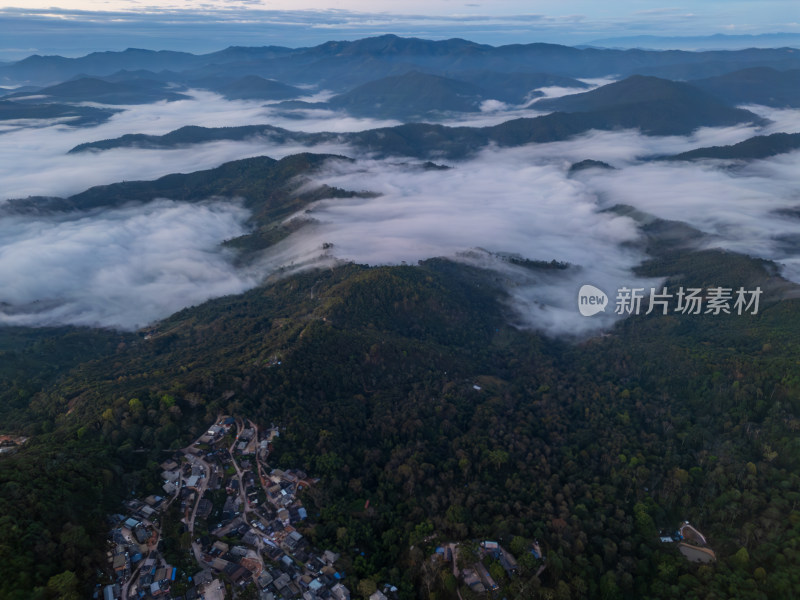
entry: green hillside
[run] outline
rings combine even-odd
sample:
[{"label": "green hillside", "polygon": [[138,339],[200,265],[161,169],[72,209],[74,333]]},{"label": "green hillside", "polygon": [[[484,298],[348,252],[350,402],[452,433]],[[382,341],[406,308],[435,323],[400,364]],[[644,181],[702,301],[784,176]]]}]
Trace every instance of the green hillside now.
[{"label": "green hillside", "polygon": [[800,146],[800,134],[778,133],[765,136],[756,136],[733,145],[699,148],[671,156],[668,160],[691,160],[708,158],[719,159],[737,159],[741,160],[758,159],[763,159],[797,150]]},{"label": "green hillside", "polygon": [[744,104],[759,104],[781,108],[792,107],[800,107],[800,69],[780,70],[768,67],[753,67],[714,77],[690,81],[694,86],[720,97],[731,103]]},{"label": "green hillside", "polygon": [[[800,448],[796,445],[800,392],[796,369],[800,354],[800,314],[795,287],[777,277],[772,264],[731,253],[691,250],[676,225],[651,220],[643,228],[653,259],[640,267],[643,275],[668,277],[667,286],[760,286],[765,294],[758,315],[658,315],[629,317],[605,336],[579,342],[549,338],[510,326],[506,295],[493,273],[440,259],[412,266],[370,268],[346,265],[298,274],[250,291],[188,308],[151,327],[147,336],[71,330],[8,332],[7,347],[23,341],[16,377],[22,400],[6,413],[14,430],[33,437],[20,451],[1,458],[0,596],[13,600],[57,597],[58,573],[73,572],[87,591],[93,584],[96,566],[105,561],[105,517],[124,498],[153,488],[162,449],[182,447],[220,413],[236,413],[283,427],[270,463],[302,468],[322,480],[305,499],[313,522],[304,531],[312,543],[344,554],[349,588],[357,590],[359,580],[394,581],[404,600],[426,585],[428,558],[437,542],[495,538],[522,552],[517,576],[500,580],[507,598],[527,598],[525,589],[566,598],[724,598],[788,598],[796,591],[800,520],[794,504],[800,496]],[[302,155],[277,162],[266,159],[239,160],[215,171],[92,189],[71,199],[77,207],[184,190],[184,200],[201,196],[216,188],[245,195],[266,226],[294,207],[279,183],[326,158]],[[689,518],[709,536],[719,561],[712,566],[689,564],[672,546],[658,542],[657,531]],[[524,548],[537,538],[547,558],[545,570]],[[440,598],[456,597],[443,576],[430,585]]]}]

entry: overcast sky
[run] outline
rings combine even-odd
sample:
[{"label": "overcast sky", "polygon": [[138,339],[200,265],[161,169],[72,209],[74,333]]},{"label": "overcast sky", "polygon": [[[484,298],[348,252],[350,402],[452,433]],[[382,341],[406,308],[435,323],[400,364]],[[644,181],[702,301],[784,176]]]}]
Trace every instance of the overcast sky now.
[{"label": "overcast sky", "polygon": [[128,46],[207,52],[233,45],[282,45],[294,47],[313,45],[332,39],[353,39],[386,33],[435,39],[460,37],[495,45],[541,41],[569,44],[580,44],[611,37],[642,35],[694,36],[719,33],[736,34],[760,34],[770,32],[800,33],[800,4],[795,0],[680,0],[666,3],[661,0],[621,0],[607,3],[596,0],[495,0],[491,1],[435,0],[377,1],[355,0],[207,0],[199,3],[176,0],[0,0],[0,60],[18,59],[33,53],[75,56],[96,50],[123,49]]}]

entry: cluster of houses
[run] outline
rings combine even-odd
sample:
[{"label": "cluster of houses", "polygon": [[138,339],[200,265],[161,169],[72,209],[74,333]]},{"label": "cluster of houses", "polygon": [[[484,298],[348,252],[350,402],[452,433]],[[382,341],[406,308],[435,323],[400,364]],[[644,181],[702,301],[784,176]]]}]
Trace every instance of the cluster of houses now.
[{"label": "cluster of houses", "polygon": [[[350,592],[344,583],[345,574],[335,565],[340,556],[331,551],[320,552],[314,549],[299,530],[308,515],[297,495],[303,489],[318,482],[297,469],[271,469],[266,464],[272,438],[279,434],[273,427],[261,435],[254,425],[243,427],[229,416],[212,425],[193,445],[178,452],[160,465],[165,497],[151,496],[142,501],[129,501],[127,515],[114,515],[111,536],[112,549],[109,553],[115,581],[103,588],[103,600],[163,598],[186,600],[204,599],[224,600],[228,591],[255,586],[259,600],[350,600]],[[166,565],[158,553],[158,513],[167,503],[178,503],[184,516],[184,530],[193,532],[192,551],[201,569],[190,576]],[[182,585],[172,585],[177,575]]]},{"label": "cluster of houses", "polygon": [[[452,563],[455,574],[459,575],[464,584],[468,586],[473,592],[478,593],[498,590],[499,586],[484,564],[487,559],[492,559],[502,566],[509,578],[517,574],[518,570],[518,562],[512,554],[495,541],[485,540],[478,543],[477,560],[468,567],[464,568],[459,572],[456,566],[456,555],[459,547],[455,544],[450,544],[437,547],[432,559]],[[535,558],[544,560],[538,541],[535,541],[529,551]]]},{"label": "cluster of houses", "polygon": [[[116,514],[108,517],[112,528],[110,533],[108,557],[114,582],[102,588],[102,600],[119,600],[130,586],[129,597],[142,598],[146,597],[159,598],[170,596],[170,586],[176,575],[176,569],[167,564],[156,549],[158,538],[157,529],[160,512],[164,505],[165,500],[162,496],[151,495],[142,500],[136,499],[127,501],[124,505],[126,509],[125,514]],[[135,581],[131,581],[132,575],[136,575]]]}]

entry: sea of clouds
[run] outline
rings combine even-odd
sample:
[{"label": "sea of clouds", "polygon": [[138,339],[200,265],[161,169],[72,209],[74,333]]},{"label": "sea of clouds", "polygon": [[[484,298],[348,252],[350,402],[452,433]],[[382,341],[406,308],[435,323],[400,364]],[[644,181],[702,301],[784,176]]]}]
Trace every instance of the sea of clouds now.
[{"label": "sea of clouds", "polygon": [[[279,146],[265,139],[212,143],[172,150],[118,149],[96,153],[66,154],[75,144],[133,133],[164,134],[184,125],[225,126],[265,123],[302,131],[355,131],[397,123],[355,118],[330,111],[312,111],[301,120],[282,115],[263,103],[230,101],[199,91],[192,100],[130,107],[96,128],[72,128],[62,123],[8,124],[0,135],[1,200],[31,196],[67,196],[96,185],[210,168],[231,160],[264,154],[277,158],[301,151],[346,154],[360,159],[355,163],[333,162],[307,184],[377,192],[376,197],[322,200],[297,217],[309,222],[246,268],[235,266],[234,256],[219,244],[247,232],[247,212],[235,198],[188,204],[165,199],[109,210],[52,215],[0,217],[0,323],[26,325],[71,324],[136,329],[203,300],[250,289],[277,272],[315,265],[321,257],[371,264],[411,263],[442,255],[496,271],[506,283],[511,320],[552,335],[587,335],[611,326],[617,317],[610,312],[588,319],[577,314],[576,293],[587,282],[611,292],[622,286],[652,287],[660,282],[635,277],[632,270],[647,258],[636,245],[641,235],[635,220],[607,210],[622,203],[661,218],[686,222],[706,234],[705,244],[777,261],[789,279],[800,281],[800,244],[792,243],[798,223],[779,211],[800,206],[796,183],[800,152],[737,166],[719,160],[682,163],[648,160],[702,146],[732,144],[757,134],[800,131],[800,111],[748,107],[771,120],[770,125],[700,129],[691,136],[647,137],[635,131],[591,132],[568,141],[504,149],[489,147],[467,160],[449,163],[449,170],[427,170],[401,159],[374,160],[342,145],[307,147]],[[448,124],[488,125],[535,112],[535,103],[522,107],[488,106],[482,114],[455,116]],[[533,260],[568,262],[565,270],[529,270],[498,258],[509,254]],[[585,158],[606,161],[616,170],[589,170],[570,177],[569,166]],[[326,253],[319,252],[323,244],[334,244]]]}]

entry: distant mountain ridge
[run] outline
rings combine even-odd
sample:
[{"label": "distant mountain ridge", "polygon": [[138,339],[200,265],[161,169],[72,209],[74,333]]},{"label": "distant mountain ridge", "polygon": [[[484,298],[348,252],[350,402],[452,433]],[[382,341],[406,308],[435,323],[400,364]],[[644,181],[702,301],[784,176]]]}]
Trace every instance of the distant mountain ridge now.
[{"label": "distant mountain ridge", "polygon": [[75,126],[95,125],[105,121],[118,111],[112,110],[81,106],[73,106],[61,104],[41,104],[14,102],[0,98],[0,121],[28,119],[68,119],[67,124]]},{"label": "distant mountain ridge", "polygon": [[780,108],[785,107],[800,108],[800,69],[780,70],[768,67],[753,67],[710,78],[689,81],[696,87],[725,99],[730,102],[740,104],[758,104]]},{"label": "distant mountain ridge", "polygon": [[470,83],[416,71],[412,71],[403,75],[389,77],[366,83],[350,91],[332,98],[327,104],[332,107],[346,110],[355,116],[401,116],[405,117],[422,116],[430,113],[451,111],[460,112],[471,112],[480,110],[481,102],[487,98],[484,91],[479,87]]},{"label": "distant mountain ridge", "polygon": [[800,48],[800,33],[777,32],[752,35],[744,34],[716,34],[705,36],[668,36],[650,35],[628,36],[600,39],[587,42],[586,46],[618,48],[677,49],[695,50],[702,49],[733,50],[747,48],[764,48],[793,47]]},{"label": "distant mountain ridge", "polygon": [[505,147],[564,140],[592,129],[606,130],[636,128],[649,135],[674,135],[688,133],[701,126],[716,126],[747,122],[760,123],[761,118],[749,111],[729,107],[715,98],[688,85],[646,77],[636,76],[589,92],[556,99],[571,107],[594,109],[575,112],[558,112],[534,118],[518,118],[491,127],[450,127],[434,124],[416,123],[349,133],[312,133],[296,132],[264,125],[229,128],[182,128],[163,136],[129,135],[120,138],[87,143],[74,147],[71,152],[127,147],[167,148],[224,139],[241,140],[256,136],[266,136],[283,142],[290,141],[308,146],[329,142],[348,143],[359,149],[380,155],[396,155],[420,158],[463,158],[492,142]]},{"label": "distant mountain ridge", "polygon": [[756,136],[732,145],[700,148],[667,157],[668,160],[724,159],[734,159],[743,160],[767,158],[800,149],[800,133],[777,133],[765,136]]},{"label": "distant mountain ridge", "polygon": [[537,102],[537,108],[571,112],[602,112],[625,111],[627,115],[619,115],[619,120],[632,119],[637,112],[645,111],[649,114],[640,118],[642,132],[658,135],[687,134],[701,126],[721,126],[743,122],[756,115],[732,107],[717,97],[688,84],[647,76],[636,75],[590,91]]},{"label": "distant mountain ridge", "polygon": [[114,82],[92,77],[86,77],[69,81],[40,89],[33,93],[29,92],[19,92],[6,95],[3,99],[19,101],[24,101],[26,97],[33,96],[39,103],[43,102],[42,96],[46,96],[60,102],[84,102],[88,101],[106,104],[144,104],[162,100],[172,101],[190,98],[184,94],[170,89],[162,82],[144,79],[138,79],[128,82]]},{"label": "distant mountain ridge", "polygon": [[683,78],[703,78],[754,66],[766,66],[783,69],[800,68],[800,56],[790,48],[707,52],[627,50],[580,48],[541,43],[517,44],[495,47],[459,39],[437,41],[385,35],[349,42],[330,42],[309,48],[290,49],[278,47],[249,48],[235,47],[204,55],[196,55],[182,52],[129,49],[122,52],[97,52],[78,58],[35,55],[14,63],[0,66],[0,83],[51,85],[81,74],[88,76],[106,76],[123,69],[171,70],[186,73],[193,72],[197,78],[217,75],[240,76],[255,74],[290,84],[323,82],[325,86],[339,91],[375,79],[416,69],[441,74],[473,70],[545,72],[570,77],[596,77],[617,74],[624,76],[635,74],[662,75],[680,73]]}]

